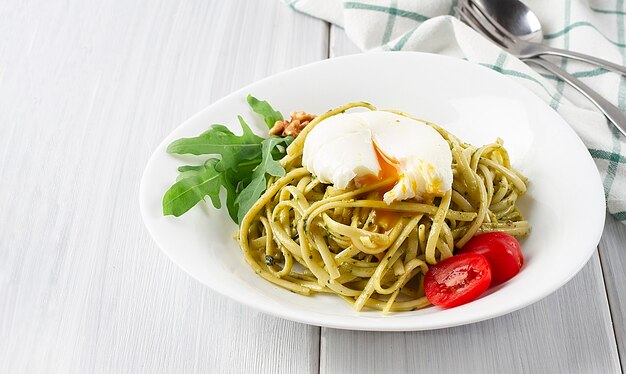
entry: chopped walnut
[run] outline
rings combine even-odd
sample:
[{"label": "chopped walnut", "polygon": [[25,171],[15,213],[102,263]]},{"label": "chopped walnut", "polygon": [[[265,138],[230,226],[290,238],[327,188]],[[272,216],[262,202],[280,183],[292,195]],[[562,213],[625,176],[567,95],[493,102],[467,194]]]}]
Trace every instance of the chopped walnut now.
[{"label": "chopped walnut", "polygon": [[316,115],[300,111],[291,113],[291,118],[288,120],[284,120],[276,121],[272,128],[269,132],[270,135],[280,135],[284,137],[289,136],[296,137],[316,116]]}]

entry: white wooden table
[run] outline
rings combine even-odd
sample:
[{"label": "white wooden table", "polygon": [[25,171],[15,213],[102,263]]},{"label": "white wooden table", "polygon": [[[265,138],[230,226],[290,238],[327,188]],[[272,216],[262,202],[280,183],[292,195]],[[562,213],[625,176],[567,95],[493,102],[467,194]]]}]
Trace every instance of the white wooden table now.
[{"label": "white wooden table", "polygon": [[340,29],[296,12],[276,0],[108,0],[0,1],[0,373],[185,373],[190,372],[321,373],[622,373],[626,354],[626,227],[609,216],[598,252],[571,282],[547,298],[518,312],[477,324],[428,332],[390,333],[343,331],[299,324],[264,315],[216,294],[183,273],[160,252],[143,227],[138,208],[138,189],[141,173],[154,147],[182,121],[229,92],[271,74],[330,57],[357,52]]}]

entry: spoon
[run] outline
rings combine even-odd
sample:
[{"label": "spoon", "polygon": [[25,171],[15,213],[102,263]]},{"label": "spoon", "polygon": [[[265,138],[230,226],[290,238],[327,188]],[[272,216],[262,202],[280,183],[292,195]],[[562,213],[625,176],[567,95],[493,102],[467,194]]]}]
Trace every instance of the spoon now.
[{"label": "spoon", "polygon": [[592,56],[572,51],[551,47],[541,44],[543,40],[543,33],[541,25],[535,13],[523,3],[518,0],[472,0],[472,3],[489,16],[495,20],[519,40],[518,50],[516,51],[519,58],[524,59],[538,57],[544,55],[550,55],[570,58],[597,65],[606,69],[622,74],[626,75],[626,67]]},{"label": "spoon", "polygon": [[[471,27],[506,50],[513,55],[518,56],[520,44],[527,43],[499,24],[496,19],[483,12],[473,3],[478,0],[459,0],[457,7],[457,13],[459,17]],[[626,137],[626,115],[620,111],[621,110],[604,98],[581,81],[556,65],[548,61],[541,56],[530,58],[523,58],[522,61],[533,63],[538,65],[565,81],[591,101],[607,118],[612,125]]]}]

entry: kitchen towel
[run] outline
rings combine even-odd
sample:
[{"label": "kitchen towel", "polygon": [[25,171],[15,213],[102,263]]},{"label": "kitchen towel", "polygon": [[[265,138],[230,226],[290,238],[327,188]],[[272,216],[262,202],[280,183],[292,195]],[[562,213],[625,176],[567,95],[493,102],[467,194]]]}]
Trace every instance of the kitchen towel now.
[{"label": "kitchen towel", "polygon": [[[578,134],[587,147],[601,174],[608,210],[615,218],[626,224],[626,138],[619,133],[592,104],[567,84],[540,70],[535,70],[498,47],[455,18],[456,0],[370,0],[354,1],[332,0],[283,0],[292,8],[342,27],[350,39],[363,51],[417,51],[441,54],[468,60],[494,70],[522,84],[540,97],[560,114]],[[537,14],[544,32],[544,43],[551,46],[575,51],[599,57],[622,65],[626,64],[626,5],[624,0],[524,0],[525,4]],[[573,60],[556,58],[552,60],[619,107],[622,112],[626,111],[626,77],[594,66]]]}]

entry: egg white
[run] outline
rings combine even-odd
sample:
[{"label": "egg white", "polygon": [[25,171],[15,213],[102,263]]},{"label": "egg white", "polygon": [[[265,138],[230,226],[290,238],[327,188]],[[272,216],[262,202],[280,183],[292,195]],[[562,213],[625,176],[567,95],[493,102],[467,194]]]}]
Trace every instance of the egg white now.
[{"label": "egg white", "polygon": [[437,131],[427,124],[408,117],[385,111],[367,111],[369,112],[343,113],[330,117],[320,122],[309,133],[305,141],[303,153],[303,166],[323,183],[331,184],[340,189],[345,189],[355,178],[380,175],[381,167],[376,153],[377,149],[397,170],[398,179],[391,189],[382,196],[387,203],[415,198],[420,200],[427,196],[441,196],[451,189],[452,181],[452,155],[447,142]]}]

